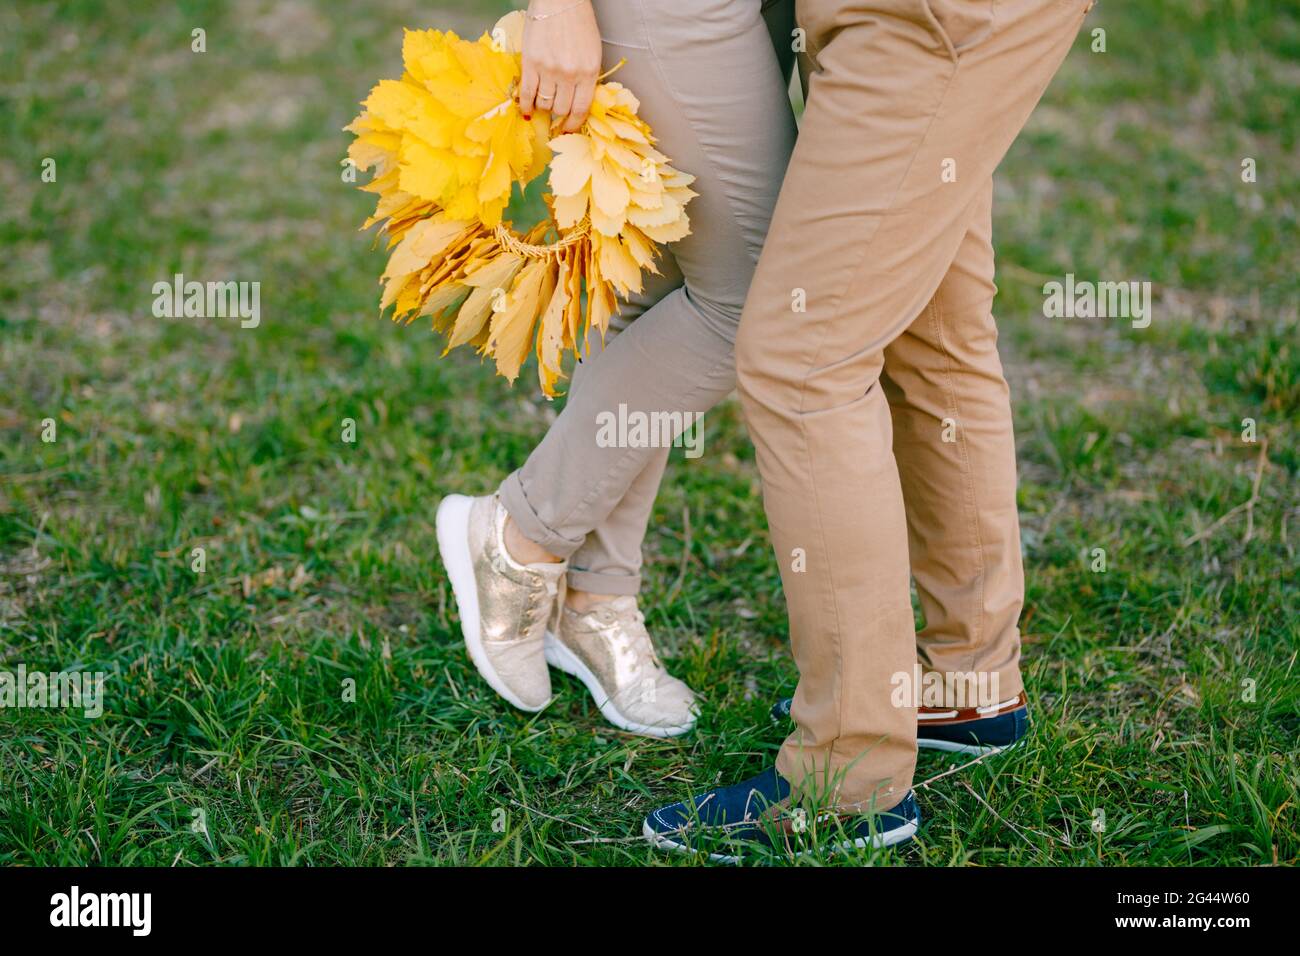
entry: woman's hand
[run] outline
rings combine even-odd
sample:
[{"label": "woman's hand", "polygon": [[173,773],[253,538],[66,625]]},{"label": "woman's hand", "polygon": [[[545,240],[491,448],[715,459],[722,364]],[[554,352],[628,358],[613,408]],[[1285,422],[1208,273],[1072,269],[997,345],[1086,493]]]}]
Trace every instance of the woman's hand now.
[{"label": "woman's hand", "polygon": [[563,120],[563,132],[576,132],[585,120],[590,108],[602,58],[601,38],[590,0],[530,0],[524,29],[522,53],[522,76],[519,91],[519,106],[524,116],[530,119],[534,108],[550,112],[553,119]]}]

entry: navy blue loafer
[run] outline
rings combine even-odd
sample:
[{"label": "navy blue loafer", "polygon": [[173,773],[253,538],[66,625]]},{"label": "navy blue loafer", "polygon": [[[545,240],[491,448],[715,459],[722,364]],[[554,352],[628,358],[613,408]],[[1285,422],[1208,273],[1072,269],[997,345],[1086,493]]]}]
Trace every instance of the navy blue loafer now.
[{"label": "navy blue loafer", "polygon": [[1028,732],[1029,724],[1026,695],[1023,691],[1018,696],[998,704],[980,708],[951,709],[923,707],[918,709],[918,747],[967,754],[979,755],[1004,750],[1018,743]]},{"label": "navy blue loafer", "polygon": [[911,791],[894,808],[870,814],[818,813],[810,823],[800,810],[789,809],[790,786],[772,767],[755,777],[730,786],[716,788],[659,809],[645,818],[642,834],[658,848],[682,852],[705,852],[711,860],[727,863],[740,863],[748,850],[774,849],[802,855],[814,851],[808,845],[819,830],[827,834],[821,846],[840,851],[856,848],[892,846],[912,838],[919,826],[921,814]]},{"label": "navy blue loafer", "polygon": [[[989,707],[965,709],[925,707],[918,708],[918,747],[975,755],[995,752],[1009,748],[1026,736],[1029,726],[1026,694],[1022,691],[1019,696]],[[773,706],[770,713],[773,721],[790,720],[792,698],[783,698]]]}]

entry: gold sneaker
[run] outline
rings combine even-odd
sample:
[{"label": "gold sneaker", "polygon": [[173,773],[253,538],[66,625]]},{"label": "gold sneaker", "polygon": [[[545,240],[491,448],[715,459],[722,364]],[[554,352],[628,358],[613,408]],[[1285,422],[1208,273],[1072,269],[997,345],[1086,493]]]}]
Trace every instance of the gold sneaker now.
[{"label": "gold sneaker", "polygon": [[551,700],[550,678],[544,653],[543,636],[562,598],[567,562],[524,565],[514,560],[506,549],[503,538],[506,513],[495,495],[475,498],[450,494],[439,503],[436,519],[438,547],[457,601],[464,640],[471,659],[488,684],[512,705],[527,711],[541,711]]},{"label": "gold sneaker", "polygon": [[628,596],[598,604],[584,613],[562,605],[558,615],[558,627],[545,634],[545,658],[549,664],[580,679],[587,687],[604,717],[615,726],[639,734],[656,737],[672,737],[687,733],[694,726],[697,710],[694,692],[683,682],[669,675],[660,662],[634,597]]}]

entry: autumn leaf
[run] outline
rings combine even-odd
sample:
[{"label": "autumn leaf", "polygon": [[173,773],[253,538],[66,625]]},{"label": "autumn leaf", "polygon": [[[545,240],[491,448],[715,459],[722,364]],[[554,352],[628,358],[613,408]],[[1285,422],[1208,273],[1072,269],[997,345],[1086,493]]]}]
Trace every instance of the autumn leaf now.
[{"label": "autumn leaf", "polygon": [[[363,189],[377,195],[376,208],[361,228],[377,226],[390,257],[381,276],[380,310],[392,309],[395,322],[430,316],[433,329],[447,336],[446,351],[466,344],[493,358],[499,373],[514,382],[530,352],[535,355],[542,392],[553,396],[564,375],[564,356],[586,349],[589,335],[603,339],[619,299],[642,290],[644,272],[656,272],[657,245],[688,236],[692,177],[676,169],[657,148],[650,128],[638,115],[638,99],[618,82],[598,83],[587,122],[577,132],[554,136],[550,114],[540,110],[524,120],[515,100],[520,74],[524,13],[515,10],[474,41],[447,30],[406,30],[402,39],[403,76],[376,83],[351,125],[350,163],[373,174]],[[501,221],[514,191],[549,173],[548,218],[521,236]]]}]

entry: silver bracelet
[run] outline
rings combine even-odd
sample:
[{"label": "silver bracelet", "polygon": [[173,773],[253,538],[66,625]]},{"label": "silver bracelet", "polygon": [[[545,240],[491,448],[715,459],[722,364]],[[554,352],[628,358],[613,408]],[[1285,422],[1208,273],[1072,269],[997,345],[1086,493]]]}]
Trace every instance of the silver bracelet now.
[{"label": "silver bracelet", "polygon": [[544,14],[535,14],[530,11],[526,11],[526,14],[529,19],[536,21],[544,20],[567,12],[589,1],[587,0],[576,0],[578,1],[566,7]]}]

